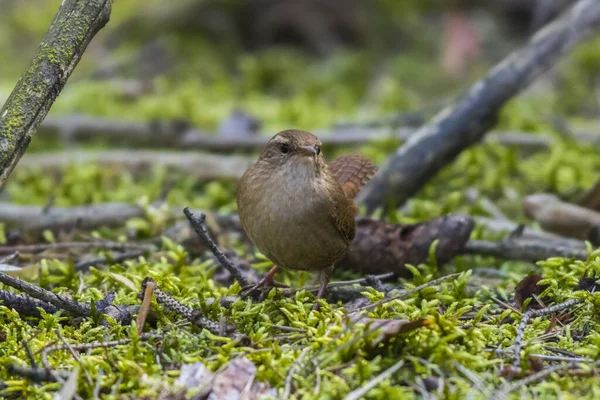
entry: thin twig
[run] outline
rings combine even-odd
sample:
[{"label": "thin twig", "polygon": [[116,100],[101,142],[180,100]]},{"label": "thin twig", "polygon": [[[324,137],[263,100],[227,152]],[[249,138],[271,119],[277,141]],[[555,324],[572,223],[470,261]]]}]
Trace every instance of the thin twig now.
[{"label": "thin twig", "polygon": [[[84,351],[100,348],[107,348],[120,346],[129,344],[132,339],[122,339],[120,340],[115,340],[111,341],[76,344],[70,345],[70,349],[65,345],[57,345],[49,346],[41,350],[42,358],[45,368],[49,368],[48,354],[57,351],[69,350]],[[146,341],[153,339],[161,340],[164,337],[162,335],[152,334],[147,334],[139,335],[139,340]]]},{"label": "thin twig", "polygon": [[76,361],[80,364],[81,368],[84,372],[86,377],[87,382],[91,387],[93,384],[93,382],[89,373],[85,368],[80,357],[62,335],[59,329],[56,329],[55,332],[57,336],[63,343]]},{"label": "thin twig", "polygon": [[[207,319],[198,308],[193,310],[174,299],[168,294],[156,286],[154,289],[154,295],[157,303],[173,311],[189,321],[198,328],[207,330],[216,335],[222,335],[220,323]],[[233,329],[232,330],[231,334],[235,340],[245,343],[247,341],[247,337]],[[149,282],[153,282],[150,278],[146,278],[142,283],[142,294],[146,291],[145,287]]]},{"label": "thin twig", "polygon": [[74,266],[75,270],[84,272],[88,270],[93,266],[98,267],[98,266],[110,263],[119,263],[128,260],[137,258],[143,255],[146,252],[142,250],[136,250],[115,255],[111,257],[100,257],[89,260],[84,260],[80,261]]},{"label": "thin twig", "polygon": [[28,245],[6,246],[0,246],[0,254],[4,254],[16,252],[25,253],[37,253],[49,250],[76,249],[91,249],[95,248],[109,250],[122,251],[135,249],[148,251],[156,249],[153,245],[149,245],[132,243],[121,243],[102,241],[98,241],[96,242],[71,242],[51,243]]},{"label": "thin twig", "polygon": [[521,358],[520,354],[523,337],[527,323],[530,319],[563,310],[582,302],[582,299],[572,299],[565,302],[543,309],[531,309],[524,313],[522,317],[516,333],[513,366],[515,368],[519,368]]},{"label": "thin twig", "polygon": [[467,254],[491,256],[507,260],[514,260],[535,262],[552,257],[556,257],[571,258],[579,260],[586,260],[588,256],[587,252],[584,246],[580,247],[572,247],[568,245],[561,246],[557,243],[549,243],[541,241],[510,239],[499,241],[489,241],[479,240],[469,241],[466,245],[464,251]]},{"label": "thin twig", "polygon": [[68,297],[56,294],[47,290],[37,286],[13,277],[4,273],[0,272],[0,282],[23,292],[37,299],[51,304],[60,309],[64,309],[71,314],[78,316],[90,317],[91,313],[91,309],[88,304],[78,302]]},{"label": "thin twig", "polygon": [[282,399],[287,400],[290,395],[292,387],[292,380],[293,376],[296,371],[300,366],[305,356],[311,348],[307,347],[302,350],[300,355],[294,364],[290,369],[286,377],[284,393]]},{"label": "thin twig", "polygon": [[150,308],[152,298],[156,285],[153,281],[146,282],[146,287],[144,292],[144,296],[142,302],[137,318],[136,322],[137,326],[138,334],[141,334]]},{"label": "thin twig", "polygon": [[15,375],[24,377],[34,382],[40,383],[45,382],[53,382],[58,380],[57,376],[62,380],[68,379],[69,375],[68,373],[52,371],[52,372],[42,368],[30,368],[24,367],[14,364],[10,364],[7,368],[7,372],[11,375]]},{"label": "thin twig", "polygon": [[37,299],[5,290],[0,290],[0,302],[2,305],[15,310],[24,316],[40,317],[40,313],[39,309],[43,309],[47,314],[55,314],[60,310],[53,305]]},{"label": "thin twig", "polygon": [[348,394],[343,400],[358,400],[362,398],[372,389],[383,381],[391,376],[403,366],[405,360],[401,360],[383,372],[372,379],[364,385]]},{"label": "thin twig", "polygon": [[551,374],[563,370],[567,370],[576,366],[576,363],[571,363],[569,364],[562,364],[545,368],[541,371],[531,375],[518,381],[503,385],[502,387],[498,389],[494,392],[487,398],[490,400],[495,400],[506,399],[509,394],[516,390],[520,388],[539,381]]},{"label": "thin twig", "polygon": [[183,211],[192,226],[200,238],[209,248],[220,263],[236,280],[242,288],[246,288],[250,286],[248,281],[241,272],[225,255],[217,246],[213,240],[212,240],[203,224],[206,218],[205,214],[200,214],[200,217],[195,217],[193,213],[192,213],[187,206]]},{"label": "thin twig", "polygon": [[370,311],[382,305],[391,301],[401,299],[409,296],[420,291],[421,290],[429,287],[436,286],[446,281],[456,278],[462,274],[459,273],[454,273],[428,282],[424,284],[409,290],[404,290],[400,293],[392,297],[382,299],[380,301],[364,307],[362,307],[348,314],[351,315],[364,311]]}]

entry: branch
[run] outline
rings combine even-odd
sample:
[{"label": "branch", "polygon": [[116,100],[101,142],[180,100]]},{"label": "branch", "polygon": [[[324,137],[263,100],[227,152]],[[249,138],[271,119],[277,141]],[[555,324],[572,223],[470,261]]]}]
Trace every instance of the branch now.
[{"label": "branch", "polygon": [[91,307],[87,304],[78,302],[68,297],[56,294],[52,292],[37,286],[13,277],[4,273],[0,272],[0,283],[7,285],[25,293],[37,299],[50,304],[60,309],[64,309],[69,313],[76,316],[80,316],[89,317],[91,314]]},{"label": "branch", "polygon": [[[191,149],[214,152],[255,151],[262,149],[273,133],[265,133],[249,136],[220,136],[216,133],[210,133],[194,129],[189,129],[183,124],[176,121],[142,122],[122,121],[84,115],[73,115],[64,117],[48,117],[37,130],[49,133],[56,133],[69,142],[76,140],[81,141],[100,139],[108,140],[112,143],[135,145],[139,147]],[[383,121],[376,127],[360,127],[340,126],[330,130],[319,130],[313,131],[326,146],[341,146],[345,147],[358,146],[392,138],[402,141],[408,140],[418,130],[409,127],[389,128],[389,121]],[[548,149],[556,140],[551,133],[535,133],[515,131],[493,131],[485,141],[503,145],[533,150]],[[578,132],[573,135],[575,139],[583,143],[600,146],[600,138],[592,133]]]},{"label": "branch", "polygon": [[[157,303],[183,317],[200,329],[205,329],[214,334],[220,336],[226,334],[233,337],[237,342],[248,344],[249,338],[237,331],[235,327],[231,326],[223,328],[220,324],[205,317],[200,309],[191,309],[178,301],[162,290],[155,286],[152,290]],[[142,283],[142,289],[138,297],[143,300],[146,294],[146,290],[149,283],[155,284],[151,278],[146,278]]]},{"label": "branch", "polygon": [[22,315],[34,317],[40,317],[40,313],[39,308],[43,309],[46,313],[51,314],[58,312],[58,308],[50,304],[40,300],[8,291],[4,290],[0,290],[0,304],[8,308],[13,309]]},{"label": "branch", "polygon": [[579,260],[586,260],[588,256],[585,246],[578,247],[574,247],[567,245],[561,245],[557,243],[549,243],[541,241],[521,240],[514,240],[509,239],[501,241],[493,242],[494,241],[475,240],[467,243],[464,253],[477,255],[490,256],[506,260],[513,260],[534,262],[547,259],[553,257],[558,257],[571,258]]},{"label": "branch", "polygon": [[563,310],[571,307],[582,302],[582,299],[572,299],[565,302],[543,309],[531,309],[524,313],[518,327],[515,339],[515,343],[513,367],[518,368],[520,367],[521,355],[520,353],[522,345],[522,341],[526,326],[530,319]]},{"label": "branch", "polygon": [[188,207],[184,208],[184,213],[192,226],[201,239],[208,247],[221,264],[236,280],[240,285],[243,288],[249,287],[249,283],[238,268],[227,258],[210,237],[206,229],[203,224],[206,217],[204,214],[200,214],[199,218],[194,216]]},{"label": "branch", "polygon": [[60,93],[88,45],[97,32],[108,22],[111,10],[112,0],[64,0],[61,5],[51,25],[33,57],[29,66],[22,75],[0,112],[0,188],[1,188],[32,140],[35,130],[45,117],[56,98]]},{"label": "branch", "polygon": [[124,224],[129,218],[142,217],[146,214],[143,209],[134,205],[119,203],[107,203],[65,208],[53,207],[43,212],[44,207],[15,205],[8,203],[0,203],[0,222],[5,223],[9,228],[14,227],[27,231],[38,232],[48,229],[55,230],[92,229],[103,226],[119,226]]},{"label": "branch", "polygon": [[127,150],[112,150],[108,151],[72,151],[56,152],[26,155],[20,164],[21,168],[25,167],[42,169],[47,170],[60,169],[73,164],[121,165],[130,170],[147,169],[151,167],[161,166],[178,170],[188,174],[199,180],[205,181],[216,179],[239,179],[247,168],[254,160],[248,157],[207,154],[202,154],[195,152],[191,152]]},{"label": "branch", "polygon": [[359,195],[359,202],[365,205],[370,213],[391,199],[396,204],[401,204],[413,195],[439,171],[465,149],[479,141],[496,122],[498,111],[507,101],[527,87],[527,85],[561,59],[564,54],[576,44],[589,36],[600,28],[600,3],[596,0],[580,0],[560,18],[537,33],[525,47],[509,56],[501,63],[491,70],[487,77],[475,84],[458,102],[455,106],[444,109],[430,123],[419,130],[402,146],[391,157]]}]

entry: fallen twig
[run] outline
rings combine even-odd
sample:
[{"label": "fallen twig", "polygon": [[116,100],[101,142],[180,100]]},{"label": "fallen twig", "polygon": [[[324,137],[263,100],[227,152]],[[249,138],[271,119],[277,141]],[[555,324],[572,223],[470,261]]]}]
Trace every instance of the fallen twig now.
[{"label": "fallen twig", "polygon": [[526,88],[529,83],[556,63],[568,51],[576,44],[589,36],[600,28],[600,3],[596,0],[580,0],[561,17],[538,32],[524,48],[511,54],[501,63],[491,70],[487,77],[477,83],[459,100],[455,106],[444,109],[430,123],[419,130],[383,165],[375,176],[359,194],[359,202],[365,205],[370,212],[392,200],[394,204],[402,204],[413,195],[433,176],[465,149],[479,141],[496,121],[497,111],[512,97]]},{"label": "fallen twig", "polygon": [[358,400],[362,398],[372,389],[384,380],[390,377],[404,365],[404,360],[400,360],[392,366],[387,369],[369,381],[364,385],[348,394],[343,400]]},{"label": "fallen twig", "polygon": [[[200,309],[191,309],[179,302],[157,287],[154,287],[154,296],[156,299],[157,303],[173,311],[189,321],[198,328],[205,329],[214,334],[221,336],[224,334],[229,334],[236,340],[245,343],[247,342],[248,338],[234,329],[230,329],[230,332],[222,332],[222,329],[219,323],[206,318],[202,313]],[[149,282],[153,282],[150,278],[146,278],[142,283],[142,288],[141,294],[146,292],[146,286]]]},{"label": "fallen twig", "polygon": [[[254,135],[225,136],[189,128],[186,124],[166,121],[156,122],[139,122],[112,120],[106,118],[83,115],[73,115],[64,117],[48,117],[38,129],[47,132],[57,132],[68,141],[105,139],[115,143],[150,147],[191,149],[212,152],[258,151],[263,148],[274,132]],[[414,128],[405,126],[391,128],[390,121],[382,121],[376,126],[339,126],[327,131],[322,129],[313,131],[326,146],[341,146],[345,147],[360,146],[383,140],[392,139],[406,141],[418,131]],[[492,131],[486,139],[487,142],[531,150],[540,150],[550,148],[556,141],[552,134],[511,131]],[[582,132],[574,135],[575,139],[583,143],[600,145],[600,136]],[[41,160],[48,163],[52,162],[53,166],[64,165],[58,157],[47,158],[42,155],[28,155],[27,158]],[[189,172],[203,174],[203,171],[193,171]],[[77,159],[71,156],[66,159]],[[31,160],[28,164],[34,165]]]},{"label": "fallen twig", "polygon": [[562,246],[555,243],[548,243],[540,241],[514,239],[506,239],[501,241],[486,241],[480,240],[470,241],[465,245],[464,253],[477,255],[490,256],[507,260],[514,260],[534,262],[547,259],[553,257],[558,257],[571,258],[579,260],[586,260],[588,256],[585,246],[580,247]]},{"label": "fallen twig", "polygon": [[74,267],[76,269],[74,270],[86,272],[91,266],[97,266],[110,263],[117,263],[132,259],[137,258],[143,255],[144,251],[139,250],[135,251],[127,252],[115,255],[111,257],[100,257],[89,260],[84,260],[77,262]]},{"label": "fallen twig", "polygon": [[73,357],[81,367],[86,377],[87,382],[90,386],[94,384],[93,383],[91,377],[82,362],[81,359],[77,353],[73,348],[66,340],[62,335],[59,329],[55,329],[55,333],[57,336],[63,343]]},{"label": "fallen twig", "polygon": [[0,304],[8,308],[15,310],[22,315],[34,317],[40,317],[40,313],[39,308],[43,309],[47,314],[53,314],[60,310],[53,305],[37,299],[4,290],[0,290]]},{"label": "fallen twig", "polygon": [[568,246],[585,248],[585,245],[583,241],[561,236],[553,233],[532,229],[515,223],[508,220],[504,220],[475,216],[475,220],[478,225],[484,226],[486,230],[499,233],[503,232],[512,233],[518,230],[518,235],[512,235],[522,239],[531,239],[540,240],[553,243],[558,242]]},{"label": "fallen twig", "polygon": [[119,165],[131,170],[146,170],[152,167],[160,166],[175,169],[195,178],[200,181],[206,181],[216,179],[239,179],[245,170],[254,160],[248,157],[238,156],[229,156],[191,152],[128,150],[112,150],[108,151],[73,151],[30,154],[24,156],[20,164],[20,168],[37,168],[46,170],[59,169],[75,164]]},{"label": "fallen twig", "polygon": [[57,374],[60,379],[66,380],[69,376],[69,373],[61,372],[50,371],[44,368],[30,368],[24,367],[14,364],[10,364],[7,368],[7,372],[11,375],[15,375],[27,378],[33,382],[39,383],[48,382],[52,382],[57,381]]},{"label": "fallen twig", "polygon": [[24,253],[33,253],[33,254],[49,250],[76,249],[91,249],[96,248],[108,250],[122,251],[131,249],[151,251],[155,249],[155,247],[151,245],[140,244],[136,243],[122,243],[102,241],[97,241],[95,242],[70,242],[48,243],[28,245],[6,246],[0,246],[0,254],[4,254],[17,252]]},{"label": "fallen twig", "polygon": [[348,315],[352,315],[364,311],[371,311],[376,308],[382,305],[391,301],[404,298],[413,294],[423,289],[430,287],[436,286],[446,281],[456,278],[462,274],[458,273],[454,273],[428,282],[412,289],[403,290],[398,294],[394,296],[385,298],[377,302],[367,306],[359,308]]},{"label": "fallen twig", "polygon": [[[116,347],[117,346],[126,345],[130,343],[132,339],[123,339],[111,341],[66,345],[66,344],[49,346],[44,348],[40,351],[43,363],[46,369],[48,369],[50,365],[48,358],[49,354],[53,352],[66,350],[71,351],[82,351],[100,348]],[[139,336],[139,340],[146,341],[152,339],[163,339],[162,335],[147,333]]]},{"label": "fallen twig", "polygon": [[524,313],[522,317],[516,333],[513,366],[515,368],[519,368],[521,358],[520,354],[524,332],[528,321],[533,318],[563,310],[582,302],[582,299],[572,299],[565,302],[543,309],[531,309]]},{"label": "fallen twig", "polygon": [[300,367],[303,360],[306,355],[311,348],[312,347],[308,346],[303,349],[298,358],[294,364],[290,369],[287,374],[285,382],[284,393],[282,397],[283,400],[287,400],[291,394],[292,386],[292,380],[294,375],[296,371]]},{"label": "fallen twig", "polygon": [[119,226],[124,224],[129,218],[142,217],[146,214],[143,209],[134,205],[119,203],[107,203],[65,208],[57,207],[50,208],[46,213],[42,213],[42,207],[16,205],[8,203],[0,203],[0,221],[6,224],[8,228],[17,228],[25,231],[40,232],[47,229],[54,230],[94,229],[103,226]]},{"label": "fallen twig", "polygon": [[156,285],[153,281],[147,281],[145,286],[144,295],[142,300],[142,304],[139,311],[136,322],[138,331],[138,334],[141,334],[143,332],[143,328],[150,308],[152,296],[153,296]]},{"label": "fallen twig", "polygon": [[0,154],[0,189],[21,157],[25,152],[37,127],[45,117],[56,98],[60,93],[88,45],[97,32],[108,22],[112,4],[112,0],[64,0],[61,5],[52,23],[32,59],[29,66],[22,75],[11,94],[0,110],[0,140],[2,147]]},{"label": "fallen twig", "polygon": [[507,395],[520,388],[539,381],[549,375],[553,373],[558,372],[562,370],[568,370],[577,366],[577,363],[570,363],[566,364],[563,364],[552,366],[546,368],[541,371],[524,378],[518,381],[503,385],[503,386],[492,393],[487,399],[494,400],[498,400],[507,398]]},{"label": "fallen twig", "polygon": [[[58,310],[64,310],[71,315],[81,317],[88,317],[92,315],[92,309],[89,303],[82,303],[63,295],[59,295],[47,290],[4,273],[0,272],[0,282],[21,291],[35,299],[29,299],[24,303],[18,302],[25,296],[15,297],[19,295],[10,295],[6,296],[9,301],[13,301],[13,305],[21,306],[25,313],[34,306],[40,306],[43,310],[57,312]],[[131,313],[138,310],[138,306],[127,306],[113,305],[114,294],[109,293],[104,300],[96,302],[96,312],[101,313],[113,319],[119,323],[128,324],[131,319]],[[39,316],[33,311],[29,311],[32,316]],[[47,307],[50,305],[57,308]]]},{"label": "fallen twig", "polygon": [[47,290],[37,286],[13,277],[4,273],[0,272],[0,282],[23,292],[30,296],[42,301],[53,305],[58,308],[66,311],[73,315],[78,316],[89,317],[91,314],[91,308],[87,304],[78,302],[66,296],[56,294]]},{"label": "fallen twig", "polygon": [[183,211],[193,228],[201,239],[208,247],[224,268],[228,270],[229,272],[236,280],[242,288],[246,288],[250,286],[248,281],[241,272],[225,255],[217,246],[211,238],[203,224],[206,217],[204,214],[200,214],[200,217],[195,217],[187,206]]}]

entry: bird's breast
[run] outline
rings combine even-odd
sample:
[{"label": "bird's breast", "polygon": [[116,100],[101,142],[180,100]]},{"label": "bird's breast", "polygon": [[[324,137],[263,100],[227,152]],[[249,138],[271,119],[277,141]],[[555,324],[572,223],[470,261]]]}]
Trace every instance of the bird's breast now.
[{"label": "bird's breast", "polygon": [[324,177],[305,165],[300,164],[295,167],[274,171],[260,179],[260,185],[251,185],[260,189],[245,195],[245,206],[239,208],[241,221],[247,234],[259,250],[279,266],[291,269],[309,270],[323,268],[329,266],[343,256],[349,245],[341,236],[332,219],[334,205],[325,188],[327,183]]}]

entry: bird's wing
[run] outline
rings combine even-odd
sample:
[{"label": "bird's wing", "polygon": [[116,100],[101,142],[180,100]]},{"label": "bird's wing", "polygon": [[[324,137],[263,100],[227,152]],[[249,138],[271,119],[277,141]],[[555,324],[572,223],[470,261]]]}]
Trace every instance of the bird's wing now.
[{"label": "bird's wing", "polygon": [[351,154],[338,157],[331,163],[329,167],[331,171],[336,177],[342,188],[347,198],[354,199],[361,189],[373,176],[377,172],[377,167],[367,157],[357,154]]}]

